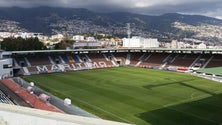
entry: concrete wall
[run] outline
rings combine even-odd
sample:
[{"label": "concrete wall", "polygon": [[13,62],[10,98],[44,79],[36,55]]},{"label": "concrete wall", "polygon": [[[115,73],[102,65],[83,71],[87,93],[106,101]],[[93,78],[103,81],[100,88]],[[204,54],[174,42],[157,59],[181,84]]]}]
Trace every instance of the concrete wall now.
[{"label": "concrete wall", "polygon": [[12,77],[13,75],[12,60],[13,59],[9,58],[7,59],[0,59],[0,79],[6,78],[7,77]]},{"label": "concrete wall", "polygon": [[106,120],[96,119],[92,118],[88,118],[79,116],[71,115],[46,111],[35,109],[24,107],[17,106],[13,105],[4,104],[0,104],[0,113],[1,121],[2,121],[8,125],[128,125],[124,123],[114,122]]}]

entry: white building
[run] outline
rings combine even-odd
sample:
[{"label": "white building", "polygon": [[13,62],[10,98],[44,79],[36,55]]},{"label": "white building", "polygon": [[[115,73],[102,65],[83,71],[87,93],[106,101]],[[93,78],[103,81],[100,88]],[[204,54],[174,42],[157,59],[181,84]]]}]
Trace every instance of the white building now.
[{"label": "white building", "polygon": [[123,38],[123,47],[135,47],[146,48],[155,47],[159,47],[159,43],[157,39],[145,38],[135,36],[129,39],[130,38]]},{"label": "white building", "polygon": [[173,49],[178,48],[178,41],[176,40],[172,40],[171,43],[171,48],[175,48]]},{"label": "white building", "polygon": [[186,48],[186,44],[183,42],[178,42],[177,46],[178,44],[177,48]]},{"label": "white building", "polygon": [[84,40],[84,36],[80,35],[75,35],[74,37],[73,35],[73,40],[78,41],[83,41]]},{"label": "white building", "polygon": [[197,44],[197,49],[206,49],[207,48],[206,44],[202,43],[198,45]]},{"label": "white building", "polygon": [[63,39],[65,37],[61,34],[55,34],[57,35],[53,35],[52,34],[51,39]]},{"label": "white building", "polygon": [[13,37],[15,34],[16,33],[4,32],[0,32],[0,37],[5,38]]},{"label": "white building", "polygon": [[99,42],[76,42],[73,44],[73,48],[80,47],[101,47],[101,43]]},{"label": "white building", "polygon": [[88,37],[87,36],[86,41],[92,41],[90,42],[95,41],[97,40],[93,37]]}]

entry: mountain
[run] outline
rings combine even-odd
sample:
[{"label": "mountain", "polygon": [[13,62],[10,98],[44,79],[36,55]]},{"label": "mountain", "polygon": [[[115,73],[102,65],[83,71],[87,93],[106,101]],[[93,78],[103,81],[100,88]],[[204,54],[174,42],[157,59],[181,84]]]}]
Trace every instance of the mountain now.
[{"label": "mountain", "polygon": [[[81,33],[102,33],[115,34],[123,36],[126,36],[126,23],[131,23],[132,35],[138,35],[147,37],[172,38],[182,38],[189,37],[187,38],[211,39],[218,41],[222,38],[219,33],[220,33],[222,24],[222,20],[217,19],[198,15],[185,15],[174,13],[170,13],[158,16],[153,16],[122,12],[106,13],[99,13],[90,11],[86,9],[78,8],[65,8],[47,7],[25,8],[12,7],[10,8],[0,8],[0,31],[12,31],[16,32],[21,31],[40,32],[46,34],[51,34],[60,33],[70,35]],[[206,30],[212,31],[210,38],[206,37],[207,36],[199,33],[206,32]]]}]

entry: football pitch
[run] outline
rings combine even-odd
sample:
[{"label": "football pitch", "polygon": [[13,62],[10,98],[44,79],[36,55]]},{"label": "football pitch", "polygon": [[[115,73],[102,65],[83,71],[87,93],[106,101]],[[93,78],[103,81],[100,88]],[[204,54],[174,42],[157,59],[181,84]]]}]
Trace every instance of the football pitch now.
[{"label": "football pitch", "polygon": [[216,125],[222,125],[222,83],[219,83],[189,75],[184,73],[180,73],[146,69],[130,67],[121,67],[119,68],[114,68],[93,70],[61,73],[35,75],[23,77],[27,80],[35,82],[35,85],[63,99],[67,97],[71,99],[73,104],[78,106],[104,119],[112,120],[140,125]]}]

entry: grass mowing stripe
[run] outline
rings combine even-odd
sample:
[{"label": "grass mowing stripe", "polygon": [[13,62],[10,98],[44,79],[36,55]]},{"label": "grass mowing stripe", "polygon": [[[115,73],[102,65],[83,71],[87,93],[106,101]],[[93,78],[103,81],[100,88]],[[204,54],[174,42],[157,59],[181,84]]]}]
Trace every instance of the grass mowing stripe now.
[{"label": "grass mowing stripe", "polygon": [[167,107],[168,109],[172,110],[183,113],[184,114],[185,114],[195,117],[199,119],[201,119],[205,121],[208,121],[213,123],[220,124],[212,120],[203,118],[197,115],[192,114],[187,112],[179,111],[181,110],[175,110],[177,109]]},{"label": "grass mowing stripe", "polygon": [[163,106],[163,107],[167,107],[177,105],[183,103],[187,103],[187,102],[199,100],[210,96],[211,95],[201,95],[203,96],[199,96],[191,99],[191,98],[186,99],[181,101],[179,101],[172,103],[164,105]]},{"label": "grass mowing stripe", "polygon": [[99,107],[86,102],[87,101],[85,101],[78,99],[74,99],[77,100],[79,102],[83,103],[91,107],[101,111],[109,114],[119,119],[128,123],[134,123],[132,122],[117,115],[107,111]]},{"label": "grass mowing stripe", "polygon": [[[132,123],[132,122],[121,117],[117,115],[102,109],[102,108],[99,107],[86,102],[87,101],[85,101],[78,99],[74,99],[77,100],[79,102],[80,102],[89,106],[96,109],[111,115],[123,121],[130,123]],[[55,92],[58,93],[58,91],[54,90],[53,90],[54,94]],[[32,82],[36,82],[36,83],[38,82],[34,81]],[[63,96],[65,96],[64,94]]]},{"label": "grass mowing stripe", "polygon": [[[222,122],[222,121],[219,117],[213,117],[213,120],[218,122],[210,122],[212,119],[211,115],[222,115],[221,110],[222,108],[216,111],[218,105],[222,104],[222,89],[218,83],[207,80],[186,74],[145,69],[129,67],[120,67],[122,68],[117,68],[93,70],[73,72],[53,74],[47,75],[48,74],[41,75],[27,76],[31,81],[35,80],[39,86],[48,89],[53,93],[53,89],[58,97],[65,96],[68,97],[77,105],[103,118],[126,122],[134,123],[140,125],[152,125],[150,124],[159,125],[186,125],[187,121],[192,120],[197,124],[212,125],[216,123]],[[172,108],[180,111],[184,110],[188,114],[181,113],[178,118],[178,113],[171,110]],[[204,113],[209,111],[209,115],[200,115],[202,119],[195,117],[200,113]],[[212,104],[210,102],[214,102],[211,106],[204,103]],[[197,105],[203,108],[194,107]],[[190,109],[186,111],[186,108]],[[61,96],[59,94],[60,91]]]}]

